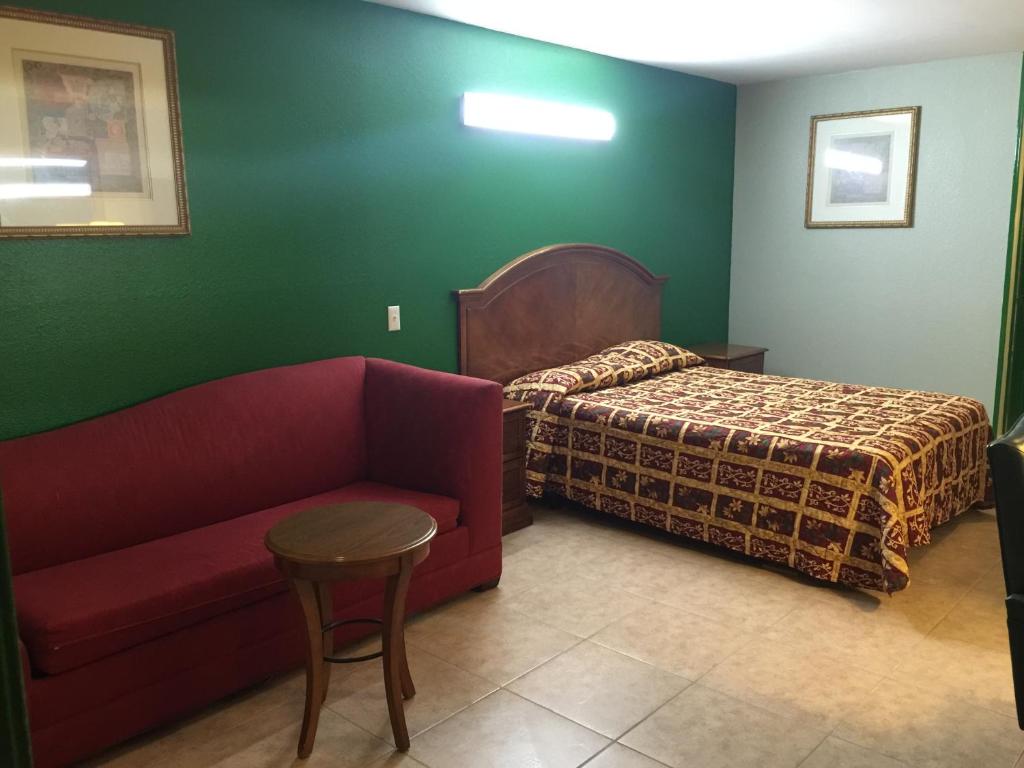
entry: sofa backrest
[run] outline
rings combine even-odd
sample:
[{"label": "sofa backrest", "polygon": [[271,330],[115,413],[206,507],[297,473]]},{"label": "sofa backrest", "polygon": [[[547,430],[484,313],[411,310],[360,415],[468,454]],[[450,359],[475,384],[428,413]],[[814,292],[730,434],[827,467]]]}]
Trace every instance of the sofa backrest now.
[{"label": "sofa backrest", "polygon": [[0,443],[0,483],[14,573],[20,573],[78,559],[196,528],[336,488],[366,476],[364,401],[365,359],[348,357],[253,372],[194,386],[120,411],[52,431]]}]

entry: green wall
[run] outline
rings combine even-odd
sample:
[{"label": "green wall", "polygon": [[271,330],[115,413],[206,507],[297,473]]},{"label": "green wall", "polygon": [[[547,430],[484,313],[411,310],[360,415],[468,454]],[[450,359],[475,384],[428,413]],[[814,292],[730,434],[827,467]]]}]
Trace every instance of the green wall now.
[{"label": "green wall", "polygon": [[[170,0],[142,3],[132,0],[22,0],[29,6],[172,28],[177,36],[187,177],[194,231],[190,238],[0,241],[0,438],[35,432],[96,415],[191,384],[247,370],[343,354],[376,355],[449,371],[456,368],[456,321],[451,289],[472,286],[519,253],[554,242],[593,241],[625,250],[656,272],[669,274],[664,315],[664,338],[693,343],[724,338],[727,333],[735,105],[733,86],[349,0]],[[459,94],[469,89],[496,90],[605,107],[618,117],[619,134],[606,145],[465,130],[458,121]],[[401,304],[403,331],[386,333],[387,304]]]}]

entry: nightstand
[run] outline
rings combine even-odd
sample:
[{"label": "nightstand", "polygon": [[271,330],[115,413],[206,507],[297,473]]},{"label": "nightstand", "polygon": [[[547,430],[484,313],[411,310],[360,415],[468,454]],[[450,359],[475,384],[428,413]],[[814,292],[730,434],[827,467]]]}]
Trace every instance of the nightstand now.
[{"label": "nightstand", "polygon": [[767,348],[719,343],[711,343],[686,348],[703,358],[710,367],[755,373],[764,373],[764,355],[768,350]]},{"label": "nightstand", "polygon": [[533,524],[532,512],[526,501],[525,483],[526,477],[526,438],[528,403],[511,400],[503,400],[503,428],[502,449],[503,472],[502,495],[502,534],[504,535]]}]

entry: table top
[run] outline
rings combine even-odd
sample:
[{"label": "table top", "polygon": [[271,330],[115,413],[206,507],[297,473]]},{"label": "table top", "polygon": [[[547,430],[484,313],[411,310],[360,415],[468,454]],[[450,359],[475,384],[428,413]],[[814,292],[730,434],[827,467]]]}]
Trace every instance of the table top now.
[{"label": "table top", "polygon": [[705,358],[726,359],[739,359],[767,352],[768,348],[725,343],[710,343],[687,347],[691,352]]},{"label": "table top", "polygon": [[366,564],[394,558],[416,549],[429,541],[437,533],[436,521],[426,513],[412,506],[397,503],[364,501],[330,505],[306,510],[283,520],[272,527],[265,537],[265,545],[274,555],[287,560],[307,564]]},{"label": "table top", "polygon": [[530,409],[530,403],[516,400],[512,400],[505,398],[503,401],[503,413],[516,412]]}]

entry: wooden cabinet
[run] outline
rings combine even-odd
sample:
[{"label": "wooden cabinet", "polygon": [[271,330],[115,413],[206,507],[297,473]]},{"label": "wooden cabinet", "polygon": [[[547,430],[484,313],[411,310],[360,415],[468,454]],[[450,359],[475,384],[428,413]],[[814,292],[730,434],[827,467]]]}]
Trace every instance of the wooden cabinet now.
[{"label": "wooden cabinet", "polygon": [[532,512],[526,500],[525,485],[527,411],[530,405],[519,401],[505,400],[503,406],[503,440],[502,531],[503,535],[530,525],[533,521]]},{"label": "wooden cabinet", "polygon": [[756,373],[764,373],[764,356],[768,349],[759,347],[720,343],[714,343],[687,347],[689,350],[705,359],[706,363],[711,367]]}]

